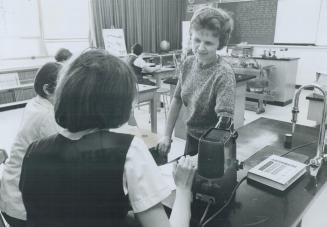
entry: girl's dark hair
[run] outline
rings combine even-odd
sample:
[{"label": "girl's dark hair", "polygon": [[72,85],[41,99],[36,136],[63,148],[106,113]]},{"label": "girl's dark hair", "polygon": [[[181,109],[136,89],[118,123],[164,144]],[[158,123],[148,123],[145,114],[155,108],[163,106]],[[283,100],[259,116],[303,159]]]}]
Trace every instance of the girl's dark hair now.
[{"label": "girl's dark hair", "polygon": [[69,50],[65,48],[60,48],[62,49],[59,49],[55,55],[55,60],[58,62],[63,62],[69,59],[72,55],[72,54]]},{"label": "girl's dark hair", "polygon": [[132,107],[132,103],[137,92],[136,85],[136,78],[132,70],[123,61],[116,57],[109,54],[104,50],[93,49],[83,53],[68,65],[66,70],[64,70],[56,92],[55,107],[55,117],[58,124],[72,132],[76,132],[88,129],[99,128],[97,129],[116,128],[129,120]]},{"label": "girl's dark hair", "polygon": [[132,48],[131,47],[133,53],[138,56],[138,55],[142,54],[143,50],[143,48],[141,44],[137,43],[133,45]]},{"label": "girl's dark hair", "polygon": [[46,83],[47,85],[47,91],[52,94],[54,93],[56,87],[58,74],[62,66],[61,64],[54,62],[49,62],[42,66],[38,71],[35,78],[34,83],[34,88],[37,94],[43,98],[47,98],[47,94],[44,92],[43,88]]},{"label": "girl's dark hair", "polygon": [[234,26],[233,20],[229,13],[220,8],[205,7],[197,10],[194,14],[191,20],[190,25],[190,33],[193,30],[207,29],[213,32],[215,36],[219,37],[219,43],[218,50],[222,49],[223,47],[227,45]]}]

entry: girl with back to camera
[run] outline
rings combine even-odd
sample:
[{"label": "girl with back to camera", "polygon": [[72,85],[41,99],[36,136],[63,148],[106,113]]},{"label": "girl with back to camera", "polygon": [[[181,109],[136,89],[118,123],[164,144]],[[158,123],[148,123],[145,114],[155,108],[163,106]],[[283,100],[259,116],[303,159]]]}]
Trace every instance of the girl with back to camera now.
[{"label": "girl with back to camera", "polygon": [[56,133],[59,128],[55,121],[53,106],[54,92],[57,82],[57,77],[62,65],[54,62],[50,62],[41,67],[38,71],[34,83],[34,88],[37,96],[29,101],[25,108],[21,126],[12,146],[9,159],[5,164],[2,175],[0,191],[0,208],[3,215],[10,226],[11,227],[22,227],[26,226],[26,213],[21,194],[18,187],[23,159],[29,145],[34,141]]},{"label": "girl with back to camera", "polygon": [[187,57],[181,66],[181,72],[171,104],[165,131],[165,135],[159,143],[159,149],[161,154],[165,155],[169,152],[173,130],[182,105],[186,108],[186,124],[187,136],[185,150],[186,154],[194,155],[198,153],[197,150],[200,136],[209,129],[216,126],[226,128],[230,127],[233,117],[234,112],[235,92],[236,83],[234,73],[230,65],[215,52],[226,46],[233,28],[233,19],[223,10],[218,8],[204,7],[196,11],[193,16],[190,23],[190,32],[192,48],[194,55]]},{"label": "girl with back to camera", "polygon": [[143,141],[128,134],[115,133],[111,129],[117,128],[128,121],[134,100],[137,92],[135,75],[129,67],[121,60],[109,54],[103,50],[91,50],[82,54],[69,64],[63,73],[56,92],[55,109],[55,115],[57,123],[64,128],[61,132],[45,139],[34,142],[28,149],[23,164],[20,186],[27,212],[27,221],[31,226],[38,227],[44,226],[51,227],[90,227],[127,226],[126,221],[127,210],[131,206],[137,218],[143,227],[155,226],[160,227],[168,226],[179,227],[189,226],[190,215],[191,185],[195,170],[188,158],[184,158],[180,160],[175,170],[174,175],[176,186],[176,198],[169,220],[160,202],[171,193],[170,188],[162,181],[158,168]]}]

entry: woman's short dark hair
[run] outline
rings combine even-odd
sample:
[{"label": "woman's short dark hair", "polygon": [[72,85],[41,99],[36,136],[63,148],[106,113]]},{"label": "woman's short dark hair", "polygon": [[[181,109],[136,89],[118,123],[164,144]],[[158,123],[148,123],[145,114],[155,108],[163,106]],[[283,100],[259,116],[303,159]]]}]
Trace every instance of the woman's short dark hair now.
[{"label": "woman's short dark hair", "polygon": [[47,94],[44,92],[43,88],[46,83],[48,85],[46,89],[51,94],[53,94],[55,90],[57,83],[57,79],[59,72],[62,67],[62,65],[58,63],[54,62],[49,62],[42,66],[38,71],[35,78],[34,83],[34,88],[37,94],[43,98],[47,98]]},{"label": "woman's short dark hair", "polygon": [[139,55],[142,54],[143,50],[143,48],[141,44],[137,43],[132,46],[132,51],[135,55]]},{"label": "woman's short dark hair", "polygon": [[213,32],[215,36],[219,37],[219,43],[218,50],[222,49],[223,47],[227,45],[234,26],[233,20],[229,13],[220,8],[204,7],[195,11],[190,23],[190,31],[195,30],[207,29]]},{"label": "woman's short dark hair", "polygon": [[69,50],[65,48],[60,48],[62,49],[59,49],[55,55],[55,60],[58,62],[63,62],[69,59],[72,55],[72,54]]},{"label": "woman's short dark hair", "polygon": [[81,54],[76,59],[66,66],[67,68],[63,70],[56,92],[55,105],[55,117],[58,124],[72,132],[76,132],[88,129],[99,128],[97,129],[116,128],[128,121],[131,113],[132,105],[135,96],[137,92],[136,87],[136,78],[132,70],[123,61],[103,50],[97,49],[93,49]]}]

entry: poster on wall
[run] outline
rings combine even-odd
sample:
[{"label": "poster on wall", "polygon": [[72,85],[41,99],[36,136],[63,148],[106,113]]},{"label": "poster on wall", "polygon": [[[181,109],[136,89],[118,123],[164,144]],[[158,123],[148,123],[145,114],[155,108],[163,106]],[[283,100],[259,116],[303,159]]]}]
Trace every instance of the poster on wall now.
[{"label": "poster on wall", "polygon": [[102,31],[105,48],[110,54],[117,56],[126,56],[127,54],[126,46],[125,42],[124,33],[123,29],[103,29]]}]

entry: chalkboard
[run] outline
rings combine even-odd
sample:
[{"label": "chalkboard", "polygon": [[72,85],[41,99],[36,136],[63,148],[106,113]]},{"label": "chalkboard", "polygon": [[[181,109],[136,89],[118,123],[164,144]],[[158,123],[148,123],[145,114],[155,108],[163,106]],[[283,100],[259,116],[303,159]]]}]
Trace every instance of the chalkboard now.
[{"label": "chalkboard", "polygon": [[246,42],[249,44],[265,44],[269,45],[274,43],[275,28],[276,20],[277,4],[278,0],[254,0],[252,1],[222,3],[218,4],[218,7],[226,10],[232,13],[232,16],[234,20],[234,30],[232,34],[230,39],[229,44],[237,44],[241,42]]}]

